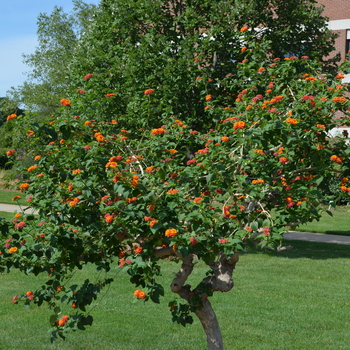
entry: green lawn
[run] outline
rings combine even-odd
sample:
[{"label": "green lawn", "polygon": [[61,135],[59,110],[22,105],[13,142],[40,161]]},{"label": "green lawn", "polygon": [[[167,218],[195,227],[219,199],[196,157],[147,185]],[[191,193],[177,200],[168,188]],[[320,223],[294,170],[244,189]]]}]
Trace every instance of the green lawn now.
[{"label": "green lawn", "polygon": [[[17,204],[26,205],[25,195],[23,193],[19,192],[10,191],[6,190],[0,190],[0,203],[8,204],[12,204],[16,205]],[[11,199],[15,197],[15,196],[19,196],[22,198],[18,201],[14,201]]]},{"label": "green lawn", "polygon": [[350,207],[337,207],[336,209],[332,209],[333,216],[331,216],[326,213],[323,214],[321,219],[317,223],[317,221],[298,226],[296,230],[307,232],[314,232],[330,234],[334,234],[345,235],[350,236]]},{"label": "green lawn", "polygon": [[[226,349],[245,350],[290,350],[349,349],[350,339],[350,298],[350,286],[347,272],[350,268],[349,248],[345,246],[295,241],[286,241],[294,246],[293,250],[282,252],[277,255],[263,252],[254,252],[242,254],[234,275],[235,287],[230,293],[215,293],[212,302],[221,325]],[[20,294],[41,285],[44,279],[38,280],[31,276],[24,276],[15,271],[1,276],[0,307],[0,315],[2,322],[0,330],[1,344],[0,348],[10,350],[24,349],[29,350],[59,349],[76,350],[171,350],[175,349],[188,350],[202,350],[206,348],[203,332],[197,319],[192,326],[184,328],[172,323],[167,304],[173,296],[168,290],[160,305],[139,302],[132,305],[134,288],[128,283],[127,273],[123,272],[117,277],[109,292],[93,311],[94,325],[85,331],[68,335],[67,341],[57,341],[54,345],[49,344],[48,325],[48,317],[51,313],[45,306],[38,308],[33,306],[28,310],[21,305],[13,305],[10,300],[14,294]],[[165,262],[162,280],[167,287],[170,283],[172,272],[176,272],[177,265]],[[96,273],[90,268],[85,271],[79,271],[79,278],[93,278]],[[195,270],[203,273],[203,266],[196,266]],[[192,277],[198,280],[199,273]]]}]

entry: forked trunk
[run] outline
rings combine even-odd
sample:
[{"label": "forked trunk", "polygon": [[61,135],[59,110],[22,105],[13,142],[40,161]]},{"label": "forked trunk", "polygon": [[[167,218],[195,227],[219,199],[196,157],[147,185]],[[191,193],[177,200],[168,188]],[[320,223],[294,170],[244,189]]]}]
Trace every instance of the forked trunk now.
[{"label": "forked trunk", "polygon": [[203,307],[201,310],[197,310],[195,313],[199,319],[203,327],[206,337],[208,346],[208,350],[223,350],[223,342],[220,327],[214,311],[209,300],[207,298],[203,300]]}]

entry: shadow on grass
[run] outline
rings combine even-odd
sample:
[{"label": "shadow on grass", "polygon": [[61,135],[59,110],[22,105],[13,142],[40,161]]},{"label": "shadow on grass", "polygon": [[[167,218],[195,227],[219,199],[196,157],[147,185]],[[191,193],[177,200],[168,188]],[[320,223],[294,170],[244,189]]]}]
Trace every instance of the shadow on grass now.
[{"label": "shadow on grass", "polygon": [[278,253],[266,251],[252,250],[243,254],[272,254],[275,256],[282,258],[294,259],[303,258],[319,260],[335,259],[340,258],[350,258],[350,246],[346,245],[326,243],[310,242],[306,241],[290,240],[284,240],[282,245],[286,246],[290,245],[293,246],[293,249],[284,251]]}]

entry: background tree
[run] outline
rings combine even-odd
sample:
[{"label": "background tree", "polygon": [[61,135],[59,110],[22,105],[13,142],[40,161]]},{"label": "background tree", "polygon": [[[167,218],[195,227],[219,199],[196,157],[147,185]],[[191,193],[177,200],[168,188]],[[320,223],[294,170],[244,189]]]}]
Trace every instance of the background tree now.
[{"label": "background tree", "polygon": [[27,74],[28,79],[20,86],[12,89],[8,92],[11,99],[25,106],[26,109],[37,113],[39,117],[46,117],[54,113],[59,106],[58,102],[62,95],[70,90],[71,84],[68,73],[70,64],[74,55],[75,48],[83,32],[87,32],[95,10],[96,5],[92,4],[87,4],[79,0],[74,0],[74,10],[70,13],[65,13],[62,7],[55,7],[51,14],[41,13],[38,17],[38,27],[37,31],[38,37],[38,46],[33,54],[23,55],[25,64],[31,69]]},{"label": "background tree", "polygon": [[[102,272],[126,267],[131,281],[136,286],[135,299],[159,302],[165,288],[157,282],[164,259],[182,263],[169,289],[179,297],[169,304],[174,320],[184,325],[192,322],[191,312],[199,318],[205,331],[209,349],[223,349],[223,343],[218,323],[208,298],[216,291],[227,292],[233,288],[232,274],[240,253],[252,246],[282,252],[282,237],[287,227],[319,218],[319,204],[333,198],[323,194],[324,180],[334,173],[342,175],[338,185],[341,193],[348,194],[349,149],[344,139],[331,140],[326,133],[335,125],[334,112],[342,111],[344,124],[348,124],[349,102],[345,95],[349,88],[341,83],[342,76],[324,72],[320,60],[306,57],[273,58],[267,55],[273,44],[246,26],[237,27],[231,22],[232,2],[193,2],[166,4],[146,1],[122,2],[104,0],[88,35],[82,39],[74,65],[77,92],[60,100],[62,108],[47,124],[33,124],[27,134],[33,148],[31,165],[22,173],[27,175],[19,188],[25,192],[32,207],[38,210],[39,224],[26,214],[13,223],[1,222],[2,241],[0,263],[9,270],[16,268],[28,273],[49,275],[46,284],[13,300],[39,304],[48,303],[54,313],[50,319],[53,339],[69,330],[83,329],[93,322],[88,307],[102,289],[114,280],[102,276],[98,282],[87,280],[80,285],[70,284],[71,274],[91,263]],[[197,260],[207,265],[209,271],[197,285],[187,284]],[[187,157],[187,149],[193,150],[193,156]],[[339,68],[345,71],[347,63]],[[89,55],[91,44],[95,46]]]}]

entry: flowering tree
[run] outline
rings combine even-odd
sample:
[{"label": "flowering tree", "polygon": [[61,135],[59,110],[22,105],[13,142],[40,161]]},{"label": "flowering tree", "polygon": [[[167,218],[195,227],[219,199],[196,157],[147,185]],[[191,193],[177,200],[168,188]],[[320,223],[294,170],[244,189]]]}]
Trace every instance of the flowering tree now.
[{"label": "flowering tree", "polygon": [[[77,93],[69,99],[61,99],[62,110],[48,124],[32,126],[28,133],[28,140],[33,146],[32,165],[26,169],[20,188],[27,197],[28,204],[38,211],[39,222],[23,215],[12,223],[2,222],[1,264],[9,270],[16,267],[25,273],[48,274],[48,281],[44,286],[21,297],[28,303],[48,303],[55,313],[51,319],[53,337],[62,336],[66,330],[82,329],[92,323],[92,316],[86,314],[86,309],[106,285],[113,283],[112,279],[102,279],[97,283],[87,280],[80,285],[68,285],[72,272],[92,263],[99,270],[109,270],[113,262],[126,269],[135,288],[134,297],[139,300],[158,302],[165,289],[157,280],[161,268],[160,260],[166,258],[181,265],[169,288],[184,301],[169,304],[174,320],[182,324],[191,323],[191,312],[199,318],[206,334],[209,349],[223,349],[222,334],[208,298],[216,291],[227,292],[233,288],[232,274],[241,252],[250,247],[281,251],[283,234],[291,226],[319,218],[319,204],[332,198],[323,195],[324,180],[331,178],[338,182],[340,192],[349,193],[347,174],[350,164],[345,138],[331,139],[326,133],[338,123],[348,124],[349,102],[345,95],[349,88],[341,83],[342,75],[323,73],[319,62],[306,57],[266,58],[271,42],[257,39],[255,32],[244,26],[232,33],[242,44],[234,50],[241,59],[229,63],[233,73],[212,77],[204,64],[198,65],[202,52],[194,52],[186,61],[193,78],[191,85],[197,104],[178,114],[173,113],[172,102],[164,99],[166,86],[156,84],[138,90],[134,87],[133,105],[126,114],[118,108],[118,97],[123,91],[101,89],[106,74],[87,71],[81,75]],[[198,259],[208,265],[208,272],[197,286],[186,284]],[[197,109],[202,105],[203,122],[191,118],[191,108]],[[67,304],[73,310],[62,317],[60,304]],[[14,158],[15,150],[8,155]],[[346,70],[347,62],[340,68]]]}]

